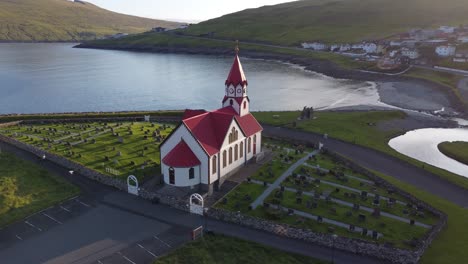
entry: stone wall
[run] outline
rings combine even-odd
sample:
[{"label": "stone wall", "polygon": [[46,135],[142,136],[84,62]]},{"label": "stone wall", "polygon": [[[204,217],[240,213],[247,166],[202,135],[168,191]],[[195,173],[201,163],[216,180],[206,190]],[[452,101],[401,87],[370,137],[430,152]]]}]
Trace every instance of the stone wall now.
[{"label": "stone wall", "polygon": [[245,215],[238,213],[215,208],[210,208],[207,213],[207,216],[218,220],[232,223],[259,230],[294,239],[302,240],[308,242],[327,247],[331,247],[356,254],[365,255],[373,257],[393,263],[417,263],[420,257],[419,253],[409,250],[399,249],[382,244],[375,243],[363,240],[343,237],[339,236],[334,239],[332,234],[316,233],[310,230],[293,227],[286,224],[282,224]]},{"label": "stone wall", "polygon": [[18,124],[22,123],[22,121],[13,121],[15,122],[1,123],[0,124],[0,128],[3,128],[13,126],[20,125]]}]

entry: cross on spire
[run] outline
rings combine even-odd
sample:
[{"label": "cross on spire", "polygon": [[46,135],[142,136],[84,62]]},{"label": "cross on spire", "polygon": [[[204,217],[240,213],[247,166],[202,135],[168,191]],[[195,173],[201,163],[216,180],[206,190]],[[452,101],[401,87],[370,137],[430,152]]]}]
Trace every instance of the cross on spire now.
[{"label": "cross on spire", "polygon": [[240,41],[236,40],[236,44],[235,49],[236,54],[240,53],[239,52],[239,42]]}]

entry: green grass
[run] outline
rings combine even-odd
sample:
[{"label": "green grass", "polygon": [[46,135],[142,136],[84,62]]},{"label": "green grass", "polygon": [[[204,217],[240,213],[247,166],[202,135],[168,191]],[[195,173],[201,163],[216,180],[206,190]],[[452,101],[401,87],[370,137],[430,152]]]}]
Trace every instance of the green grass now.
[{"label": "green grass", "polygon": [[303,256],[282,251],[255,243],[228,236],[220,235],[204,235],[203,237],[182,247],[154,262],[154,264],[190,264],[194,263],[213,264],[223,263],[228,264],[240,263],[247,264],[269,263],[274,264],[286,263],[291,264],[317,264],[326,262]]},{"label": "green grass", "polygon": [[76,195],[79,193],[79,189],[55,175],[52,175],[40,167],[30,162],[22,160],[10,154],[0,153],[0,228],[12,223],[20,220],[32,214]]},{"label": "green grass", "polygon": [[467,16],[468,6],[464,0],[396,0],[392,1],[384,0],[349,0],[345,1],[325,0],[309,0],[307,1],[298,1],[246,10],[209,20],[190,27],[186,32],[194,35],[205,34],[214,31],[214,37],[222,38],[259,41],[287,45],[296,45],[303,41],[346,42],[356,42],[364,40],[375,40],[385,38],[394,34],[404,32],[412,28],[435,28],[441,25],[450,25],[457,26],[468,22]]},{"label": "green grass", "polygon": [[180,23],[138,17],[120,14],[103,9],[89,3],[76,3],[64,0],[18,0],[12,1],[4,0],[0,0],[0,41],[76,41],[94,39],[106,35],[120,32],[129,33],[140,33],[148,30],[154,27],[160,26],[168,28],[176,28]]},{"label": "green grass", "polygon": [[[315,112],[316,119],[298,122],[297,129],[323,134],[327,134],[331,137],[360,145],[380,151],[400,159],[416,166],[421,167],[435,174],[464,188],[468,189],[468,179],[434,166],[419,161],[399,153],[388,146],[388,141],[394,137],[407,132],[402,130],[388,131],[384,131],[377,128],[376,124],[380,122],[393,120],[404,119],[406,114],[400,111],[371,111],[367,112]],[[293,112],[287,112],[283,116],[283,112],[259,112],[254,114],[259,121],[267,124],[271,122],[278,122],[278,120],[273,118],[274,115],[279,115],[282,123],[291,123],[295,120]],[[296,112],[298,117],[301,112]]]},{"label": "green grass", "polygon": [[[4,134],[23,142],[40,148],[69,159],[90,168],[113,177],[124,178],[131,174],[135,175],[141,180],[146,176],[160,175],[160,166],[159,143],[153,139],[152,134],[156,129],[160,129],[160,134],[165,137],[172,131],[174,125],[166,125],[165,131],[162,124],[155,124],[139,122],[132,123],[127,122],[118,127],[118,123],[87,123],[75,124],[71,123],[61,124],[52,124],[28,126],[24,125],[4,128],[0,129],[0,133]],[[54,140],[62,140],[62,143],[50,143],[44,142],[41,138],[46,138]],[[106,168],[111,168],[116,170],[121,174],[115,175],[107,172]],[[88,140],[71,147],[66,144],[80,141],[81,140]],[[64,131],[82,134],[74,136],[64,134]],[[110,126],[120,136],[114,136],[109,129]],[[103,134],[99,135],[103,131],[96,131],[96,127],[102,129],[109,130]],[[53,132],[48,129],[56,129],[58,132]],[[119,138],[123,139],[122,143],[119,142]],[[95,136],[95,143],[91,140]],[[146,161],[144,170],[142,167]],[[65,136],[70,138],[63,139]],[[147,139],[143,138],[147,135]]]},{"label": "green grass", "polygon": [[465,63],[455,62],[451,59],[453,58],[449,58],[441,60],[435,64],[438,66],[450,68],[462,70],[468,71],[468,63]]},{"label": "green grass", "polygon": [[463,142],[457,141],[459,142],[444,142],[438,145],[438,149],[444,154],[449,157],[467,165],[468,165],[468,142]]}]

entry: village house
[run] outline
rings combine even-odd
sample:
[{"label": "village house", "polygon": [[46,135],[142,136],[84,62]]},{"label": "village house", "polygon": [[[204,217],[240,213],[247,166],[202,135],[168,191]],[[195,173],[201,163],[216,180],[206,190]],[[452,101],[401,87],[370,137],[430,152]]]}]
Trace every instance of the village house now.
[{"label": "village house", "polygon": [[377,53],[377,51],[378,45],[374,43],[364,43],[362,47],[363,50],[367,53]]},{"label": "village house", "polygon": [[464,63],[468,62],[468,50],[463,50],[461,51],[457,51],[454,58],[453,57],[453,62],[457,62]]},{"label": "village house", "polygon": [[150,31],[158,33],[167,31],[167,29],[163,27],[156,27],[154,28]]},{"label": "village house", "polygon": [[439,30],[442,32],[446,34],[451,34],[455,32],[456,28],[457,27],[449,26],[441,26],[440,25]]},{"label": "village house", "polygon": [[311,49],[321,51],[327,50],[329,46],[323,43],[317,42],[310,43],[304,42],[303,44],[302,42],[302,47],[306,49]]},{"label": "village house", "polygon": [[401,55],[405,57],[407,57],[412,60],[414,60],[420,57],[420,54],[418,50],[417,49],[403,48],[401,50]]},{"label": "village house", "polygon": [[462,35],[463,36],[459,36],[457,39],[458,42],[461,43],[468,43],[468,35]]},{"label": "village house", "polygon": [[173,186],[192,189],[197,188],[211,193],[214,189],[218,189],[225,180],[249,162],[262,155],[262,128],[250,111],[250,102],[247,92],[248,83],[237,53],[225,84],[225,95],[222,101],[222,108],[213,111],[197,110],[186,110],[181,123],[160,146],[161,164],[161,171],[165,183]]},{"label": "village house", "polygon": [[436,54],[439,56],[445,57],[454,56],[456,51],[456,47],[451,45],[440,45],[442,46],[437,46],[435,50]]}]

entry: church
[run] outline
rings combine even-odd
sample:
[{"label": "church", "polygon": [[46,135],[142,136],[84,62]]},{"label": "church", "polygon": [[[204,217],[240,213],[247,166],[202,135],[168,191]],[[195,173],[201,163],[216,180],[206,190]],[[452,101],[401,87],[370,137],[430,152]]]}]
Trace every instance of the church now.
[{"label": "church", "polygon": [[225,95],[222,101],[222,108],[213,111],[197,110],[185,110],[182,121],[160,146],[161,160],[161,170],[165,184],[193,189],[197,188],[210,193],[215,189],[219,188],[225,180],[253,159],[257,158],[262,152],[262,127],[250,112],[250,102],[247,92],[248,83],[245,75],[236,48],[236,53],[232,67],[225,83]]}]

